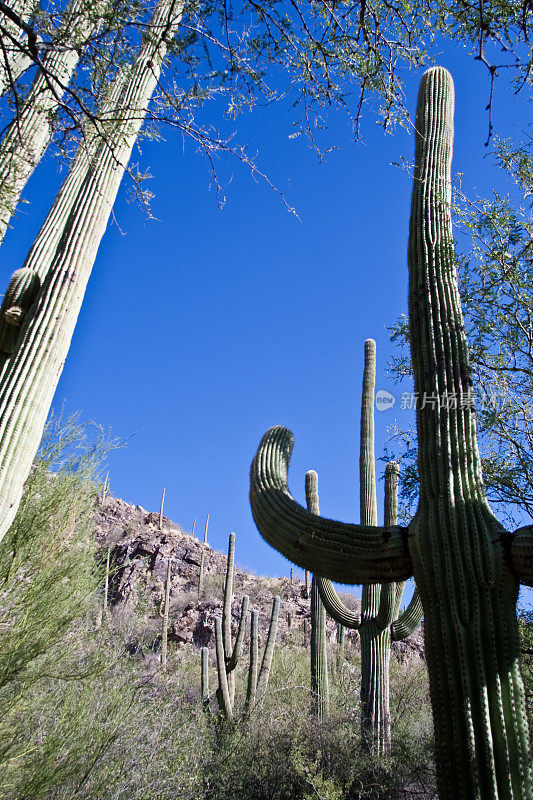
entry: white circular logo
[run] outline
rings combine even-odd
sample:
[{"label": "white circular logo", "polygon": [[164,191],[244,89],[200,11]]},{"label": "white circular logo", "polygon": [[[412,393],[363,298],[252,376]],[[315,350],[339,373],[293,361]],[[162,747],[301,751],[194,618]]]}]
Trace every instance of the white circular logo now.
[{"label": "white circular logo", "polygon": [[395,396],[391,393],[385,390],[379,390],[376,392],[375,399],[376,407],[378,411],[385,411],[393,408],[395,404],[396,400]]}]

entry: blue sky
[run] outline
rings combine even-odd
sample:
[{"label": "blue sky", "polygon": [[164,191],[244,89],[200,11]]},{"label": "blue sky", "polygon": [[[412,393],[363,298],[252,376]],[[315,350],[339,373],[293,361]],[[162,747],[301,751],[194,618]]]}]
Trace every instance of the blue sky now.
[{"label": "blue sky", "polygon": [[[265,575],[289,575],[290,564],[263,542],[254,525],[248,505],[248,468],[262,434],[272,424],[284,424],[294,432],[296,440],[289,482],[295,498],[303,500],[305,471],[318,470],[322,514],[349,521],[359,520],[357,469],[363,343],[372,336],[378,344],[378,387],[401,394],[386,376],[386,365],[393,352],[386,329],[406,307],[407,280],[406,249],[411,184],[408,175],[390,162],[413,158],[413,138],[401,129],[389,136],[367,115],[362,142],[354,145],[346,115],[331,113],[323,140],[337,147],[321,165],[303,138],[292,139],[288,107],[279,104],[247,113],[236,122],[237,138],[258,152],[257,163],[298,211],[299,219],[288,213],[278,196],[237,162],[221,160],[218,167],[228,201],[220,211],[210,184],[208,165],[192,144],[171,133],[163,143],[143,143],[139,163],[152,172],[153,212],[159,221],[147,220],[139,206],[127,203],[124,185],[100,249],[54,405],[95,420],[128,443],[109,458],[111,489],[115,495],[151,510],[158,509],[162,487],[166,488],[165,513],[189,530],[196,516],[199,531],[210,513],[209,542],[224,551],[230,530],[237,532],[237,561]],[[487,195],[495,184],[506,192],[483,147],[487,132],[488,72],[462,50],[447,50],[438,61],[452,71],[456,84],[456,133],[454,170],[464,173],[465,185]],[[5,286],[12,271],[20,266],[62,179],[55,162],[45,160],[27,187],[25,205],[2,246],[1,278]],[[529,121],[527,104],[505,92],[503,78],[495,96],[494,123],[504,137]],[[407,419],[398,402],[394,410],[376,414],[376,454],[381,454],[388,425]],[[406,99],[413,114],[420,73],[406,74]]]}]

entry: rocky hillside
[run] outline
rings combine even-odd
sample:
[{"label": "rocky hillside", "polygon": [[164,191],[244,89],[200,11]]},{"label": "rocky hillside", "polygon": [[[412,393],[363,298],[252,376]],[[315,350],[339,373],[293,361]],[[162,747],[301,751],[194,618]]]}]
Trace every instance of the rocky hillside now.
[{"label": "rocky hillside", "polygon": [[[159,514],[114,498],[108,498],[99,506],[96,518],[96,535],[103,548],[110,548],[112,566],[109,597],[109,614],[127,617],[128,611],[142,617],[145,630],[132,636],[129,646],[133,652],[139,645],[139,638],[146,642],[153,635],[153,648],[157,649],[160,626],[160,609],[164,594],[169,557],[171,561],[170,623],[169,639],[177,643],[191,643],[198,646],[214,646],[214,618],[221,615],[226,555],[214,550],[165,517],[159,530]],[[233,614],[236,627],[240,603],[246,593],[250,598],[250,607],[259,610],[260,637],[266,635],[273,595],[281,595],[278,635],[282,641],[289,637],[304,644],[304,618],[309,631],[310,603],[304,582],[295,579],[292,584],[289,578],[266,578],[235,568]],[[423,657],[423,636],[419,630],[405,642],[395,644],[394,648],[403,654]],[[204,590],[198,597],[198,582],[202,552],[204,552]],[[346,641],[358,648],[358,633],[347,631]],[[342,595],[345,602],[355,609],[360,602],[351,595]],[[336,635],[336,624],[328,618],[328,630],[332,641]],[[238,561],[238,537],[235,555]]]}]

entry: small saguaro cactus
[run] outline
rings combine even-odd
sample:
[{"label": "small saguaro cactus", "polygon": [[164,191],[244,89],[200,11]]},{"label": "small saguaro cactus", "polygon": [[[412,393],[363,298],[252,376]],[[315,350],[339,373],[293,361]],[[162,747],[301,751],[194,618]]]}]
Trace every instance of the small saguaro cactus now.
[{"label": "small saguaro cactus", "polygon": [[339,583],[400,582],[414,576],[424,610],[426,655],[433,711],[437,784],[440,800],[530,800],[533,796],[528,728],[523,687],[519,670],[519,642],[516,612],[519,584],[533,586],[533,525],[508,534],[493,516],[485,495],[478,451],[467,346],[455,270],[450,206],[454,92],[450,73],[438,66],[425,72],[420,86],[415,127],[415,165],[408,252],[410,344],[417,397],[434,400],[416,404],[420,490],[417,513],[408,527],[347,524],[312,515],[294,501],[287,487],[287,471],[294,438],[286,428],[276,427],[265,433],[251,468],[251,502],[255,521],[263,537],[293,562]]},{"label": "small saguaro cactus", "polygon": [[[230,533],[223,605],[223,617],[215,619],[215,641],[217,668],[219,684],[216,694],[220,712],[227,719],[233,719],[235,690],[235,670],[242,654],[249,600],[248,596],[243,597],[236,640],[232,648],[231,637],[231,609],[233,597],[233,584],[235,541],[235,533]],[[268,683],[277,633],[280,599],[277,595],[273,600],[270,622],[261,667],[258,675],[258,611],[252,611],[249,670],[245,705],[245,713],[264,698]]]},{"label": "small saguaro cactus", "polygon": [[217,693],[220,711],[228,718],[233,717],[233,709],[235,689],[235,676],[234,672],[242,652],[245,632],[249,600],[247,594],[243,597],[236,640],[232,646],[231,627],[231,613],[233,597],[234,558],[235,550],[235,533],[230,533],[225,581],[222,620],[218,617],[215,621],[215,638],[217,665],[219,680],[219,686]]},{"label": "small saguaro cactus", "polygon": [[206,712],[210,711],[209,680],[209,649],[206,647],[202,647],[201,654],[201,689],[202,709]]},{"label": "small saguaro cactus", "polygon": [[[314,574],[311,583],[311,712],[321,720],[329,714],[329,690],[326,633],[326,615],[324,606],[320,597],[318,581]],[[307,508],[309,512],[318,515],[319,511],[318,476],[315,471],[311,470],[306,473],[305,480],[305,488]]]},{"label": "small saguaro cactus", "polygon": [[277,634],[278,620],[280,604],[280,597],[276,595],[273,599],[271,613],[263,657],[259,674],[256,691],[256,701],[262,701],[266,694],[271,668]]},{"label": "small saguaro cactus", "polygon": [[205,560],[205,552],[206,551],[202,550],[200,561],[198,581],[198,598],[200,599],[203,592],[204,582]]},{"label": "small saguaro cactus", "polygon": [[168,638],[169,615],[170,607],[171,574],[172,561],[170,557],[168,559],[164,598],[160,605],[159,613],[162,618],[161,663],[163,670],[166,670],[167,662]]},{"label": "small saguaro cactus", "polygon": [[163,488],[162,493],[160,508],[158,524],[158,530],[162,532],[163,517],[163,513],[164,503],[166,490],[167,489]]}]

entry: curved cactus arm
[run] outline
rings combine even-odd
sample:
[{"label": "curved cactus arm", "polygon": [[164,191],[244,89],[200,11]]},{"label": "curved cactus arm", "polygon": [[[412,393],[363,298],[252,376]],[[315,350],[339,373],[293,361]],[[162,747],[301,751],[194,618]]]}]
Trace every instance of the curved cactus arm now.
[{"label": "curved cactus arm", "polygon": [[247,689],[245,704],[245,712],[255,705],[257,688],[258,674],[258,611],[254,609],[251,613],[250,653]]},{"label": "curved cactus arm", "polygon": [[407,544],[407,529],[395,527],[388,529],[378,527],[343,523],[311,514],[291,497],[287,484],[288,466],[293,445],[293,434],[281,425],[270,429],[263,437],[251,467],[250,503],[255,522],[263,538],[294,563],[317,574],[342,583],[363,583],[406,579],[413,574]]},{"label": "curved cactus arm", "polygon": [[374,623],[379,631],[383,631],[393,623],[397,606],[397,589],[398,585],[404,585],[404,582],[397,582],[385,583],[381,585],[379,597],[379,605],[378,612],[374,619]]},{"label": "curved cactus arm", "polygon": [[421,622],[423,617],[423,609],[421,600],[417,589],[416,589],[405,611],[400,615],[398,619],[393,622],[391,628],[391,637],[392,641],[400,641],[408,637],[417,629]]},{"label": "curved cactus arm", "polygon": [[533,587],[533,525],[522,527],[513,533],[509,552],[512,568],[519,578],[521,583],[526,586]]},{"label": "curved cactus arm", "polygon": [[267,640],[257,683],[256,695],[258,700],[262,700],[265,696],[269,678],[277,633],[280,602],[280,597],[275,595],[273,602]]},{"label": "curved cactus arm", "polygon": [[233,715],[232,706],[228,684],[226,669],[221,619],[217,617],[215,620],[215,641],[217,668],[219,686],[216,694],[220,711],[226,718],[231,719]]},{"label": "curved cactus arm", "polygon": [[334,587],[332,582],[328,579],[316,577],[321,600],[328,614],[339,624],[346,628],[357,630],[361,623],[361,619],[360,615],[345,606],[339,597]]},{"label": "curved cactus arm", "polygon": [[249,601],[249,596],[247,595],[243,597],[241,608],[238,631],[234,646],[230,656],[227,661],[227,671],[232,672],[236,667],[242,652],[246,627],[247,616]]}]

